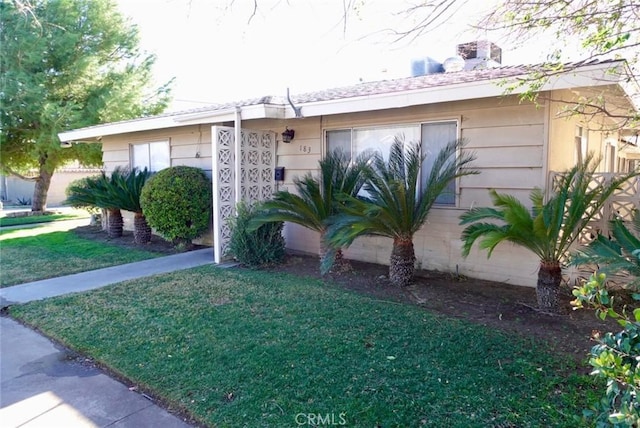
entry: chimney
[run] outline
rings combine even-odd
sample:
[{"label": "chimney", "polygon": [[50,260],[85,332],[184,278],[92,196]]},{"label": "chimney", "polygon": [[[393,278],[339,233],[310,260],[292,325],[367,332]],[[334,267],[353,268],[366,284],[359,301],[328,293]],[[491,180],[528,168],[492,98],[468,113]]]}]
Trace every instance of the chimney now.
[{"label": "chimney", "polygon": [[457,45],[457,54],[466,60],[464,70],[471,70],[475,69],[495,67],[501,65],[502,55],[502,49],[495,44],[486,40],[478,40]]}]

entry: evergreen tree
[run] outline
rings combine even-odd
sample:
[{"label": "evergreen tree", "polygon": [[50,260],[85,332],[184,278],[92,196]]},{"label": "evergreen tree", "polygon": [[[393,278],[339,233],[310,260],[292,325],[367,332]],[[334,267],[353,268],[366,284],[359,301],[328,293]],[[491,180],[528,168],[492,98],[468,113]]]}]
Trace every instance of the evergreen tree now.
[{"label": "evergreen tree", "polygon": [[88,166],[101,164],[101,148],[99,144],[73,144],[71,148],[61,148],[57,135],[61,131],[160,113],[168,104],[169,84],[155,89],[150,88],[155,57],[138,52],[138,31],[118,12],[115,2],[108,0],[32,0],[26,8],[23,1],[0,1],[0,122],[2,126],[0,134],[0,172],[36,181],[31,210],[40,211],[45,209],[47,194],[55,169],[74,159]]}]

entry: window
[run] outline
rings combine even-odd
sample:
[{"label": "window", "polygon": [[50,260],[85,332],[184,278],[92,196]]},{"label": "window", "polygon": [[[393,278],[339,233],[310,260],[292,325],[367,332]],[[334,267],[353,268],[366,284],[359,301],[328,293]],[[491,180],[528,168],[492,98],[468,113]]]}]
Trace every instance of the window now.
[{"label": "window", "polygon": [[586,158],[588,146],[588,130],[581,126],[576,126],[575,139],[576,163],[581,164],[584,160]]},{"label": "window", "polygon": [[134,168],[144,169],[145,167],[149,170],[155,172],[170,167],[170,154],[169,141],[160,141],[154,142],[131,145],[131,166]]},{"label": "window", "polygon": [[[353,157],[366,150],[377,150],[386,158],[388,157],[389,149],[396,137],[404,135],[405,142],[420,142],[422,152],[428,156],[421,169],[421,185],[424,186],[432,169],[434,158],[440,150],[448,143],[457,139],[457,121],[444,121],[431,123],[398,125],[370,128],[358,128],[326,131],[326,145],[327,151],[341,149]],[[446,205],[455,205],[455,198],[456,182],[452,182],[447,190],[440,195],[436,201],[437,204]]]},{"label": "window", "polygon": [[607,169],[606,172],[610,173],[614,173],[615,171],[616,148],[615,144],[610,143],[606,143],[605,158],[605,164],[607,165]]},{"label": "window", "polygon": [[[421,178],[421,186],[424,187],[429,177],[436,157],[440,150],[452,141],[457,140],[457,122],[452,121],[442,122],[426,123],[422,124],[421,140],[422,144],[421,152],[427,155],[422,167]],[[436,204],[449,205],[455,205],[456,197],[456,184],[454,179],[448,186],[438,197],[435,202]]]}]

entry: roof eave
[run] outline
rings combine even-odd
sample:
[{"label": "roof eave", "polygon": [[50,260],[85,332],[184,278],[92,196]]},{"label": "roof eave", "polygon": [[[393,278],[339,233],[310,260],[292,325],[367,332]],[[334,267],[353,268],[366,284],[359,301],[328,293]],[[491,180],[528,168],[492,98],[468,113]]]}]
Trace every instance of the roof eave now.
[{"label": "roof eave", "polygon": [[[522,79],[524,75],[516,76],[425,88],[408,91],[395,92],[331,100],[312,102],[301,104],[303,116],[308,117],[333,114],[341,114],[355,112],[381,110],[419,105],[512,95],[519,95],[525,93],[529,87],[525,84],[518,86],[507,92],[506,88]],[[591,66],[585,66],[550,78],[538,91],[556,90],[590,86],[601,86],[619,83],[614,73],[607,72],[612,67],[599,64]],[[291,109],[287,109],[286,119],[295,118],[295,112]]]},{"label": "roof eave", "polygon": [[117,122],[62,132],[58,134],[60,142],[99,140],[105,136],[169,128],[203,124],[220,123],[235,120],[237,108],[239,109],[243,120],[267,118],[285,118],[284,106],[269,104],[260,104],[232,108],[216,111],[208,111],[197,113],[190,113],[144,118],[129,121]]}]

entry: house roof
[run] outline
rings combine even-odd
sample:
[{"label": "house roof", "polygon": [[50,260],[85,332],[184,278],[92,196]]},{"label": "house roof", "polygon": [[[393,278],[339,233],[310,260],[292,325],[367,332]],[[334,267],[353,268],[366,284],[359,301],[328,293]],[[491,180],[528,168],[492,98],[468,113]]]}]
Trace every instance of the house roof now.
[{"label": "house roof", "polygon": [[[72,141],[98,139],[102,136],[182,126],[193,124],[218,123],[235,120],[239,115],[242,120],[266,118],[279,119],[292,119],[297,117],[293,106],[300,110],[303,117],[405,107],[417,105],[505,95],[504,85],[497,85],[505,81],[513,83],[533,72],[542,70],[543,65],[521,65],[480,69],[360,83],[355,85],[291,95],[290,99],[278,96],[266,96],[159,115],[118,122],[103,124],[59,133],[60,141]],[[564,71],[553,75],[541,90],[562,89],[608,85],[618,83],[617,73],[611,73],[610,69],[625,66],[624,61],[616,60],[593,61],[565,64]],[[516,95],[526,90],[525,85],[510,92]]]}]

